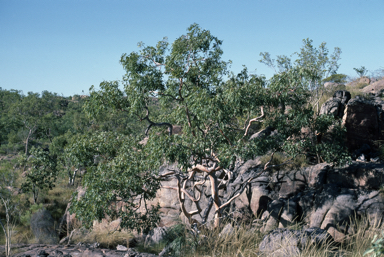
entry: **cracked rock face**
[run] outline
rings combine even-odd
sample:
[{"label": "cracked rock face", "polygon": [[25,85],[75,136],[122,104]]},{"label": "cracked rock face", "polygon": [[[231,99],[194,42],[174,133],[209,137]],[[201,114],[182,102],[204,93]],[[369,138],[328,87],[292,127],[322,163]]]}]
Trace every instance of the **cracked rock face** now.
[{"label": "cracked rock face", "polygon": [[[308,227],[317,227],[323,229],[333,236],[336,241],[343,241],[346,235],[353,233],[353,229],[348,225],[352,218],[359,217],[368,217],[370,224],[377,224],[383,218],[384,210],[384,199],[380,192],[380,187],[384,179],[384,164],[378,163],[368,163],[354,162],[350,165],[342,168],[332,168],[329,164],[323,163],[296,170],[274,172],[266,172],[250,183],[240,196],[223,211],[230,213],[231,217],[241,221],[248,219],[250,215],[254,217],[260,217],[262,222],[261,231],[266,232],[279,228],[286,228],[297,222],[303,222]],[[262,165],[256,162],[247,162],[243,165],[239,165],[235,171],[238,174],[235,181],[239,182],[244,181],[258,170],[262,169]],[[165,196],[155,199],[161,203],[163,208],[173,208],[179,217],[183,216],[177,203],[177,194],[170,190]],[[209,184],[205,184],[204,198],[200,201],[203,209],[208,205],[210,194]],[[230,198],[237,186],[227,188],[221,196],[222,202]],[[189,210],[196,208],[190,201],[186,206]],[[215,209],[211,208],[208,220],[213,218]],[[199,214],[193,217],[199,219]]]}]

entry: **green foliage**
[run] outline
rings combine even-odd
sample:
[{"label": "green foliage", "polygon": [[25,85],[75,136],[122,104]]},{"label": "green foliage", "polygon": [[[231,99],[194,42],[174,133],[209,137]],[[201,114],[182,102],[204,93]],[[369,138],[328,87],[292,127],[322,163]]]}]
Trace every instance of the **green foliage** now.
[{"label": "green foliage", "polygon": [[21,184],[21,189],[24,193],[28,192],[32,192],[34,201],[36,203],[38,196],[39,190],[48,189],[52,189],[55,185],[57,177],[57,160],[51,156],[50,156],[48,152],[40,148],[36,148],[32,147],[31,151],[31,155],[27,157],[26,155],[21,156],[19,161],[22,166],[28,167],[26,174],[26,180]]},{"label": "green foliage", "polygon": [[[222,51],[221,47],[222,41],[215,37],[207,30],[201,29],[196,23],[188,28],[187,33],[174,41],[171,46],[165,37],[155,47],[145,46],[142,42],[140,51],[122,55],[120,61],[126,72],[121,86],[117,81],[105,81],[100,84],[100,92],[91,87],[90,94],[84,105],[85,111],[96,127],[101,127],[100,118],[105,113],[126,113],[130,119],[144,121],[147,127],[144,134],[129,135],[119,132],[102,132],[96,131],[74,136],[66,147],[66,166],[72,170],[81,169],[86,170],[83,180],[83,186],[88,189],[81,199],[74,197],[71,209],[84,223],[90,225],[93,220],[100,220],[106,216],[122,218],[121,227],[147,230],[154,226],[158,218],[157,214],[158,206],[148,210],[145,202],[154,197],[159,186],[157,172],[163,163],[176,163],[181,171],[185,172],[194,165],[203,164],[206,159],[211,159],[222,167],[232,169],[237,158],[247,159],[270,152],[282,151],[291,159],[303,154],[316,156],[320,159],[338,164],[345,162],[347,158],[344,144],[323,142],[319,144],[314,133],[327,133],[330,127],[335,127],[334,132],[342,133],[334,120],[327,116],[316,116],[309,102],[311,83],[320,81],[326,72],[334,73],[338,67],[337,61],[341,50],[335,49],[334,55],[330,58],[324,43],[317,49],[312,46],[312,41],[307,39],[294,65],[288,63],[290,59],[282,57],[278,59],[280,65],[286,67],[267,81],[264,76],[250,75],[245,67],[238,75],[228,71],[229,63],[221,59]],[[275,136],[260,138],[249,141],[249,136],[243,127],[254,117],[259,116],[264,109],[263,127],[271,127],[278,131]],[[312,134],[302,138],[301,128],[310,128]],[[174,125],[182,127],[182,133],[176,134],[170,133]],[[147,139],[147,143],[139,143],[142,139]]]},{"label": "green foliage", "polygon": [[[83,179],[83,184],[87,189],[85,194],[80,200],[75,196],[72,201],[71,208],[86,226],[91,226],[94,220],[101,220],[107,215],[112,218],[122,217],[121,226],[133,229],[148,231],[147,230],[153,228],[158,220],[158,207],[147,208],[146,201],[154,198],[159,187],[159,183],[149,171],[154,171],[154,167],[158,167],[161,162],[161,158],[154,158],[150,161],[144,162],[151,153],[141,147],[137,143],[136,139],[128,136],[111,132],[99,132],[91,135],[80,135],[73,138],[66,149],[66,157],[69,162],[79,167],[87,167],[87,171]],[[148,210],[145,216],[136,211],[140,208]]]},{"label": "green foliage", "polygon": [[303,40],[303,45],[299,52],[294,53],[298,57],[292,65],[291,60],[289,57],[283,55],[277,56],[277,60],[271,59],[269,52],[260,53],[261,58],[260,62],[263,63],[272,68],[276,71],[276,66],[280,73],[292,69],[295,65],[309,70],[311,75],[307,78],[307,85],[310,90],[314,90],[319,88],[323,79],[331,75],[335,75],[340,65],[338,62],[340,59],[341,49],[337,47],[334,48],[334,52],[330,56],[325,42],[321,43],[319,47],[317,48],[313,46],[313,41],[308,38]]},{"label": "green foliage", "polygon": [[364,256],[367,255],[374,257],[382,256],[383,253],[384,255],[384,241],[383,236],[384,238],[384,234],[382,231],[382,237],[378,238],[377,239],[377,235],[375,235],[371,242],[371,246],[364,254]]},{"label": "green foliage", "polygon": [[169,253],[173,256],[180,256],[184,254],[186,250],[190,253],[196,252],[199,245],[199,235],[195,230],[189,229],[183,224],[179,224],[172,227],[168,230],[164,239],[165,243],[169,248]]},{"label": "green foliage", "polygon": [[32,215],[45,207],[43,205],[42,203],[38,204],[35,204],[31,205],[29,209],[28,209],[21,215],[20,216],[20,223],[25,226],[30,226],[30,223]]},{"label": "green foliage", "polygon": [[347,79],[347,75],[343,74],[332,74],[332,75],[322,80],[324,83],[327,82],[332,82],[336,83],[343,84],[347,82],[346,77]]},{"label": "green foliage", "polygon": [[364,66],[359,67],[361,68],[353,68],[359,76],[360,77],[362,77],[366,75],[368,71]]}]

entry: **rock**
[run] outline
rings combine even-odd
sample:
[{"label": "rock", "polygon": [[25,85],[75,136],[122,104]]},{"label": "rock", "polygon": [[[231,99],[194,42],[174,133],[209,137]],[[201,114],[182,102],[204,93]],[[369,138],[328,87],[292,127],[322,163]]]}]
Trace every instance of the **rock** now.
[{"label": "rock", "polygon": [[219,234],[219,237],[226,237],[230,236],[234,233],[234,229],[232,225],[233,224],[228,223],[222,230]]},{"label": "rock", "polygon": [[33,214],[31,218],[31,229],[34,235],[38,241],[38,243],[51,244],[57,244],[58,242],[58,237],[55,228],[55,222],[48,210],[43,209]]},{"label": "rock", "polygon": [[279,196],[280,198],[284,198],[286,199],[296,194],[304,189],[306,185],[305,177],[299,172],[295,172],[288,174],[281,182],[281,187],[279,191]]},{"label": "rock", "polygon": [[359,86],[363,84],[369,85],[371,81],[369,77],[364,76],[362,77],[361,77],[353,81],[350,82],[345,86],[350,87],[354,87]]},{"label": "rock", "polygon": [[382,80],[375,81],[369,85],[363,88],[361,91],[365,93],[372,93],[378,95],[376,96],[381,96],[382,91],[384,88],[384,79],[380,79]]},{"label": "rock", "polygon": [[162,227],[157,227],[150,231],[148,235],[146,236],[145,241],[145,245],[151,245],[160,243],[164,239],[167,234],[167,229]]},{"label": "rock", "polygon": [[86,249],[81,256],[84,257],[104,257],[104,256],[103,252],[99,251],[100,250]]},{"label": "rock", "polygon": [[117,245],[116,250],[119,251],[126,251],[129,249],[126,247],[121,245]]},{"label": "rock", "polygon": [[357,97],[349,101],[346,107],[343,118],[343,124],[347,130],[347,145],[350,151],[354,151],[360,148],[363,144],[367,144],[373,149],[375,145],[375,141],[384,139],[384,134],[383,130],[384,126],[383,119],[383,108],[384,102],[380,101],[377,99],[366,99],[357,96]]},{"label": "rock", "polygon": [[37,256],[35,257],[47,257],[49,254],[44,251],[46,250],[40,250],[37,254]]},{"label": "rock", "polygon": [[324,85],[325,88],[329,88],[339,86],[340,84],[333,82],[325,82]]},{"label": "rock", "polygon": [[238,168],[238,173],[239,175],[243,175],[245,173],[251,171],[249,170],[254,170],[254,169],[259,167],[261,165],[261,161],[259,156],[258,158],[257,158],[253,160],[249,160],[247,161]]},{"label": "rock", "polygon": [[330,165],[326,163],[321,163],[304,169],[302,172],[304,178],[305,176],[306,180],[306,183],[308,187],[318,187],[324,184],[326,180],[326,176],[327,172],[330,168]]},{"label": "rock", "polygon": [[351,94],[347,91],[343,90],[340,90],[335,92],[333,97],[326,101],[321,107],[320,111],[320,115],[325,114],[331,114],[338,118],[342,118],[344,113],[345,106],[351,98]]},{"label": "rock", "polygon": [[108,249],[92,249],[86,246],[76,246],[72,245],[62,246],[51,246],[35,244],[30,245],[24,245],[24,247],[18,247],[18,253],[13,255],[15,257],[21,257],[34,256],[32,257],[40,256],[45,257],[49,256],[56,257],[124,257],[122,256],[131,257],[156,257],[157,255],[146,253],[138,253],[135,249],[129,248],[124,251],[120,251]]},{"label": "rock", "polygon": [[265,236],[259,246],[259,251],[267,256],[278,257],[283,257],[296,256],[300,255],[302,250],[303,250],[310,245],[320,246],[326,244],[332,243],[332,238],[326,231],[319,228],[309,228],[309,229],[298,231],[300,230],[281,229],[277,229],[270,232]]},{"label": "rock", "polygon": [[65,254],[61,251],[59,250],[55,250],[49,254],[52,256],[56,256],[59,257],[60,256],[61,257]]},{"label": "rock", "polygon": [[356,160],[356,161],[363,162],[367,162],[367,159],[366,159],[364,154],[361,154]]},{"label": "rock", "polygon": [[259,183],[257,184],[252,184],[252,194],[250,203],[250,207],[254,216],[259,217],[262,213],[268,209],[268,205],[271,200],[270,196],[271,191],[268,187],[267,183]]}]

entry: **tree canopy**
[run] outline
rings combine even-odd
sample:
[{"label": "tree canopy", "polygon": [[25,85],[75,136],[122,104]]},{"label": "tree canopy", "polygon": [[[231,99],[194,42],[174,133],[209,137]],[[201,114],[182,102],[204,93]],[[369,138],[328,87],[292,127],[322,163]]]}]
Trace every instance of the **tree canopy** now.
[{"label": "tree canopy", "polygon": [[[74,138],[66,149],[66,159],[73,168],[82,168],[87,171],[82,184],[88,189],[82,198],[73,198],[71,210],[88,224],[95,219],[103,219],[105,215],[121,217],[123,226],[140,230],[153,227],[158,219],[156,206],[152,208],[146,206],[146,201],[154,197],[164,174],[157,174],[161,165],[173,163],[179,168],[166,174],[178,180],[178,188],[174,188],[179,193],[180,209],[192,222],[193,216],[201,212],[196,198],[186,195],[196,203],[197,211],[188,211],[183,204],[186,191],[184,182],[196,178],[199,173],[211,182],[211,195],[216,212],[215,222],[217,226],[224,209],[233,199],[220,200],[218,195],[219,187],[217,172],[231,173],[237,161],[251,159],[268,153],[272,159],[275,152],[284,152],[290,159],[302,154],[308,157],[337,164],[347,161],[346,149],[338,136],[344,131],[332,116],[317,116],[310,101],[313,79],[323,77],[325,64],[321,60],[327,56],[325,44],[308,56],[305,52],[297,53],[304,62],[289,63],[269,80],[264,77],[249,73],[246,67],[237,75],[229,70],[229,62],[222,60],[222,41],[212,35],[210,31],[193,24],[188,29],[186,34],[179,37],[170,45],[165,37],[153,47],[140,43],[141,51],[122,55],[120,62],[126,71],[121,83],[117,81],[105,81],[100,84],[100,90],[90,89],[90,96],[84,106],[86,112],[97,124],[97,118],[102,112],[115,113],[122,112],[146,124],[143,134],[131,135],[115,132],[90,133]],[[268,128],[276,133],[270,136],[251,136],[255,132]],[[334,134],[334,140],[322,142],[319,135]],[[332,62],[327,70],[338,69]],[[302,128],[308,128],[310,132],[304,136]],[[181,127],[181,133],[173,133],[176,127]],[[197,182],[191,189],[199,191]],[[306,40],[306,47],[310,47],[312,41]],[[315,56],[319,60],[313,61],[311,57]],[[145,206],[145,212],[138,212]],[[269,161],[264,168],[269,168]]]}]

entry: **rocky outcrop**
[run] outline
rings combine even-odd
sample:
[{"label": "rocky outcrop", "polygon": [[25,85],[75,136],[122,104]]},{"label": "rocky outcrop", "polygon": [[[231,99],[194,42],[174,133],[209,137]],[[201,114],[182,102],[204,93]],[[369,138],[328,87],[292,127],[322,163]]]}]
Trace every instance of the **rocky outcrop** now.
[{"label": "rocky outcrop", "polygon": [[384,102],[378,97],[365,98],[358,96],[349,101],[344,112],[343,123],[347,130],[347,145],[350,151],[355,151],[365,144],[369,145],[372,149],[376,147],[375,141],[384,139],[384,119],[383,114]]},{"label": "rocky outcrop", "polygon": [[380,79],[382,80],[375,81],[369,85],[363,88],[361,91],[365,93],[369,93],[374,94],[378,96],[381,96],[384,89],[384,79]]},{"label": "rocky outcrop", "polygon": [[[348,91],[340,90],[335,92],[333,97],[328,100],[321,106],[320,115],[325,114],[331,114],[335,116],[335,118],[342,118],[342,124],[346,127],[347,133],[346,140],[348,149],[352,152],[359,150],[364,144],[368,145],[373,151],[377,150],[377,140],[384,140],[384,102],[380,97],[372,95],[363,97],[361,96],[357,96],[353,99],[351,99],[351,95]],[[360,156],[359,154],[355,159]]]},{"label": "rocky outcrop", "polygon": [[356,87],[362,85],[369,85],[371,83],[371,79],[365,76],[361,77],[353,81],[350,82],[345,86],[350,87]]},{"label": "rocky outcrop", "polygon": [[[333,168],[330,164],[324,163],[297,170],[273,172],[264,172],[250,184],[243,193],[224,210],[232,220],[243,222],[247,219],[253,219],[259,217],[261,232],[267,232],[279,228],[286,228],[298,222],[304,223],[306,227],[317,227],[323,229],[333,236],[336,241],[342,241],[349,234],[354,233],[348,225],[354,217],[367,217],[372,224],[380,223],[384,213],[384,199],[379,190],[384,179],[384,164],[378,163],[368,163],[354,162],[350,165],[342,168]],[[245,181],[253,174],[264,170],[259,160],[250,160],[237,167],[234,172],[237,181]],[[163,207],[172,208],[183,221],[183,216],[180,210],[174,190],[169,190],[165,196],[159,195],[158,201]],[[208,207],[210,196],[209,184],[203,187],[204,197],[200,205],[203,210]],[[221,195],[222,203],[231,198],[236,188],[228,187]],[[189,211],[197,207],[191,202],[185,205]],[[194,218],[199,222],[203,221],[203,215],[195,215]],[[214,209],[209,210],[208,220],[213,219]],[[170,219],[163,216],[162,225]],[[168,181],[164,183],[172,183]]]},{"label": "rocky outcrop", "polygon": [[308,228],[310,229],[299,230],[281,229],[277,229],[270,232],[265,236],[259,246],[259,252],[266,256],[277,257],[290,257],[299,256],[303,250],[311,246],[320,246],[328,244],[332,244],[332,239],[328,233],[325,230],[317,228]]},{"label": "rocky outcrop", "polygon": [[337,118],[342,118],[344,113],[344,110],[346,105],[351,98],[351,94],[347,91],[343,90],[339,90],[334,93],[333,97],[326,101],[321,107],[320,111],[320,115],[325,114],[331,114],[335,116]]}]

